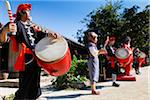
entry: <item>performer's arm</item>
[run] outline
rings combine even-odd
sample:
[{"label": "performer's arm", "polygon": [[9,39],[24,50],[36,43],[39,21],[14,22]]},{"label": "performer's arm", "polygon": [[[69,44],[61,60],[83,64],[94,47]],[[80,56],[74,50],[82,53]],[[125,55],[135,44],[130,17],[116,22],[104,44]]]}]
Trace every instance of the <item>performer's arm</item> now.
[{"label": "performer's arm", "polygon": [[61,37],[61,35],[55,32],[49,32],[48,35],[48,37],[57,38]]},{"label": "performer's arm", "polygon": [[41,33],[46,34],[46,36],[53,38],[57,38],[61,37],[61,35],[57,33],[52,31],[39,26],[31,22],[33,27],[37,32]]},{"label": "performer's arm", "polygon": [[90,47],[89,48],[90,53],[94,56],[96,56],[100,54],[106,54],[107,52],[103,49],[97,50],[93,47],[92,46]]},{"label": "performer's arm", "polygon": [[7,42],[8,38],[8,33],[12,32],[16,32],[17,31],[16,24],[12,23],[8,23],[2,28],[0,36],[0,41],[4,43]]},{"label": "performer's arm", "polygon": [[8,27],[6,26],[5,26],[1,29],[0,36],[0,41],[3,43],[7,42],[7,34],[9,31]]},{"label": "performer's arm", "polygon": [[107,54],[107,51],[104,49],[100,49],[98,52],[98,54]]},{"label": "performer's arm", "polygon": [[91,47],[90,45],[89,50],[92,55],[93,56],[97,56],[99,51],[97,50],[92,46]]}]

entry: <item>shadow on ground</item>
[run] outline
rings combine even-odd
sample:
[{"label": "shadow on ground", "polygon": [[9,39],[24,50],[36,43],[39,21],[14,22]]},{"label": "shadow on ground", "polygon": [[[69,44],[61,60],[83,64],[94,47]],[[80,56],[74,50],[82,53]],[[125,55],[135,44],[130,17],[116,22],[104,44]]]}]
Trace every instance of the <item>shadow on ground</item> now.
[{"label": "shadow on ground", "polygon": [[[108,88],[109,87],[113,87],[110,85],[106,85],[104,86],[96,86],[97,89]],[[89,86],[87,87],[86,87],[82,89],[79,90],[91,90],[91,87]]]},{"label": "shadow on ground", "polygon": [[81,96],[92,95],[90,93],[88,94],[75,94],[67,95],[55,96],[47,96],[43,97],[49,100],[54,99],[62,99],[60,100],[65,99],[69,99],[76,98]]},{"label": "shadow on ground", "polygon": [[[57,91],[64,90],[66,89],[56,89],[55,86],[50,85],[42,88],[42,92],[51,91],[52,92]],[[107,88],[109,87],[112,87],[112,85],[106,85],[104,86],[100,85],[95,87],[98,89]],[[85,87],[78,90],[91,90],[91,87],[89,86],[87,87]],[[75,90],[73,88],[70,90]]]}]

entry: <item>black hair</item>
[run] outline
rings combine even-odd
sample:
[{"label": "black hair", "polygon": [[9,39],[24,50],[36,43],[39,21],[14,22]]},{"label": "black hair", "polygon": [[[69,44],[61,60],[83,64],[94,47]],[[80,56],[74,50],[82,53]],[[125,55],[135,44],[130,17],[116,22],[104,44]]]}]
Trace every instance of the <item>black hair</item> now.
[{"label": "black hair", "polygon": [[131,38],[128,36],[127,35],[124,39],[123,43],[125,44],[129,44],[127,43],[131,42]]},{"label": "black hair", "polygon": [[17,15],[15,21],[17,21],[21,20],[21,16],[24,14],[25,14],[27,13],[23,10],[19,12],[17,12]]},{"label": "black hair", "polygon": [[15,22],[16,21],[22,20],[21,19],[21,14],[18,12],[16,16]]},{"label": "black hair", "polygon": [[0,29],[1,29],[3,25],[2,24],[1,22],[0,24]]}]

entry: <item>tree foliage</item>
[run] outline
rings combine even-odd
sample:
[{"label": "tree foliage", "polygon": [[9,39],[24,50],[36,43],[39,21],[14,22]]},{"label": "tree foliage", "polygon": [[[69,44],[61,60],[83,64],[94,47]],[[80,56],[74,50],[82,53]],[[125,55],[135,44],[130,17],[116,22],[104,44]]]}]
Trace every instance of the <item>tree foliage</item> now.
[{"label": "tree foliage", "polygon": [[129,9],[125,9],[123,13],[122,19],[123,23],[122,30],[124,34],[130,36],[132,39],[132,45],[136,47],[142,48],[149,45],[149,31],[148,33],[149,27],[149,14],[150,8],[149,10],[146,6],[145,9],[143,11],[139,12],[138,11],[139,7],[137,6],[133,6],[133,7]]},{"label": "tree foliage", "polygon": [[106,39],[107,36],[110,35],[116,35],[118,45],[120,45],[123,36],[127,35],[131,37],[132,41],[132,46],[142,48],[149,45],[149,32],[148,34],[149,26],[149,13],[150,11],[149,6],[146,6],[144,10],[140,12],[138,11],[139,9],[138,5],[137,7],[136,5],[130,8],[125,8],[122,13],[121,10],[121,6],[122,8],[121,2],[117,2],[113,3],[112,2],[108,2],[104,7],[100,7],[95,10],[94,10],[87,15],[81,22],[84,24],[86,24],[87,29],[86,30],[80,29],[77,33],[77,37],[79,42],[86,44],[87,42],[86,33],[90,31],[93,31],[97,33],[99,37],[98,36],[99,41],[98,46],[102,45]]}]

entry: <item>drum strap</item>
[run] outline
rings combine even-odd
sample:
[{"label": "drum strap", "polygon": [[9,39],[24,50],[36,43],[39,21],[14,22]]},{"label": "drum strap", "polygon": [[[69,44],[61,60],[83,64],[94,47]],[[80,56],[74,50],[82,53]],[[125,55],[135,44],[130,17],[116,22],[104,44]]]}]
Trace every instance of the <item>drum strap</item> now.
[{"label": "drum strap", "polygon": [[15,68],[15,70],[22,71],[26,70],[25,69],[25,54],[33,54],[33,52],[28,48],[26,46],[23,42],[22,44],[22,48],[16,62],[14,66]]}]

